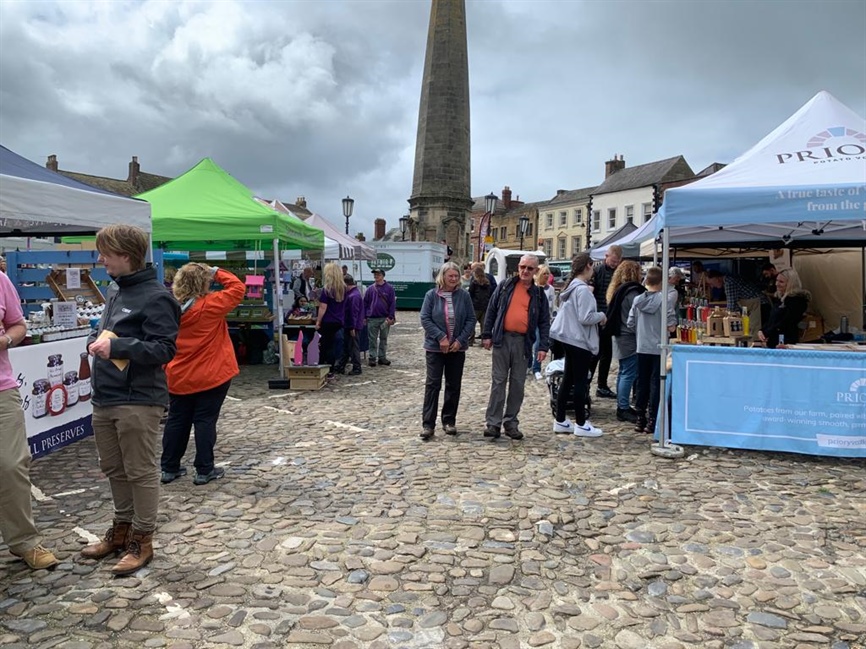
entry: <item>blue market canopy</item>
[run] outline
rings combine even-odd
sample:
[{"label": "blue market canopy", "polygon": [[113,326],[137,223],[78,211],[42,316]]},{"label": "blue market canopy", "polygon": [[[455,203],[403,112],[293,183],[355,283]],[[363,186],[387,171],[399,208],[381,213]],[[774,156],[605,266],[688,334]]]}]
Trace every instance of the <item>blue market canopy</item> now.
[{"label": "blue market canopy", "polygon": [[765,243],[768,247],[866,245],[866,228],[862,225],[866,215],[866,120],[823,90],[771,133],[725,168],[697,182],[668,190],[659,214],[650,222],[652,233],[641,235],[651,239],[666,227],[671,227],[671,244],[729,245],[739,243]]},{"label": "blue market canopy", "polygon": [[0,236],[49,236],[93,234],[103,226],[113,223],[123,223],[135,225],[149,232],[151,228],[150,206],[147,202],[118,195],[81,183],[45,168],[13,152],[4,146],[0,146]]}]

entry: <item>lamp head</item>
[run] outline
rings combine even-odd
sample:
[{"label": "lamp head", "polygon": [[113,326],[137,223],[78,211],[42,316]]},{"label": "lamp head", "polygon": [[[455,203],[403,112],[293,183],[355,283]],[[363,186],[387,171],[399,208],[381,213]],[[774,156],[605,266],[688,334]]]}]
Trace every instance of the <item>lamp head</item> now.
[{"label": "lamp head", "polygon": [[342,204],[343,214],[346,219],[352,216],[353,210],[354,201],[355,200],[348,196],[342,200]]}]

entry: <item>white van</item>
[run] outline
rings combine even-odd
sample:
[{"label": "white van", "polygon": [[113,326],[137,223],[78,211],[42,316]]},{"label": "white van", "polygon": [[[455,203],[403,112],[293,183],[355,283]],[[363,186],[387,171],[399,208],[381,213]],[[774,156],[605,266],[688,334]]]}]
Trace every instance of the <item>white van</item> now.
[{"label": "white van", "polygon": [[544,252],[540,250],[533,251],[492,248],[487,254],[485,258],[485,270],[496,279],[497,285],[505,279],[517,274],[519,261],[522,256],[528,254],[534,255],[538,257],[539,265],[546,263],[546,256]]}]

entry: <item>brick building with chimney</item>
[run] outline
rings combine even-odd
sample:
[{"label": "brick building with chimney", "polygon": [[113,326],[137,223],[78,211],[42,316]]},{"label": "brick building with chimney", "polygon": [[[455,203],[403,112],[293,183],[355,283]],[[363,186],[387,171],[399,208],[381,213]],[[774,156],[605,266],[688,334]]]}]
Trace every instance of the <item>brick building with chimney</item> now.
[{"label": "brick building with chimney", "polygon": [[[520,218],[525,215],[528,220],[523,240],[524,249],[536,250],[539,218],[539,211],[547,205],[548,201],[526,203],[513,196],[510,186],[506,185],[497,199],[495,209],[489,220],[489,232],[495,247],[516,250],[521,246],[520,225]],[[485,249],[484,237],[488,229],[486,206],[486,196],[474,197],[470,218],[470,243],[471,259],[480,260]]]}]

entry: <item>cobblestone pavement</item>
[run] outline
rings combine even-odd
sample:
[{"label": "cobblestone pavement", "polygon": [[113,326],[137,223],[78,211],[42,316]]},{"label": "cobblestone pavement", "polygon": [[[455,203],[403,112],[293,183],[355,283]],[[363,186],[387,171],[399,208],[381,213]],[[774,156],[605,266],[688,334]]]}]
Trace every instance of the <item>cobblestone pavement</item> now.
[{"label": "cobblestone pavement", "polygon": [[80,560],[79,548],[104,531],[112,515],[108,486],[98,470],[92,438],[34,462],[32,479],[41,499],[34,506],[39,525],[62,561],[57,570],[31,573],[4,548],[0,552],[0,646],[78,649],[101,647],[204,647],[463,648],[573,647],[633,649],[691,647],[727,649],[813,647],[852,648],[866,646],[866,474],[862,463],[790,455],[694,448],[684,460],[652,457],[646,437],[613,420],[613,402],[600,403],[594,422],[606,430],[599,440],[552,434],[547,388],[529,380],[522,424],[526,439],[489,441],[481,437],[491,355],[479,347],[469,350],[456,439],[438,433],[429,444],[418,440],[424,368],[417,314],[403,313],[391,336],[392,367],[364,368],[361,377],[341,377],[319,392],[269,392],[265,384],[275,367],[245,368],[222,412],[217,453],[227,471],[224,479],[198,487],[188,477],[163,487],[155,561],[130,578],[112,579],[109,562]]}]

